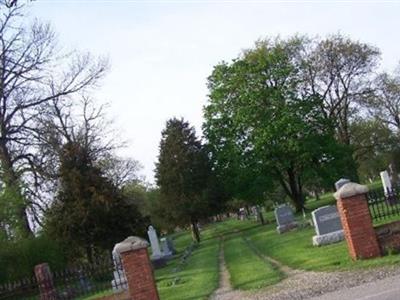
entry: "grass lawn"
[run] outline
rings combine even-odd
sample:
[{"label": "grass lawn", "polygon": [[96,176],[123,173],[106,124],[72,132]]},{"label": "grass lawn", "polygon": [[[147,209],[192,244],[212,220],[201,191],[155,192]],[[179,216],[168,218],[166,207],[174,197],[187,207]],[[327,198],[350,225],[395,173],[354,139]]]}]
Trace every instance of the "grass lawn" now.
[{"label": "grass lawn", "polygon": [[[269,256],[290,267],[299,269],[319,271],[350,270],[348,269],[373,267],[400,263],[400,255],[395,254],[375,259],[357,261],[353,262],[348,255],[346,242],[320,247],[313,247],[311,239],[314,234],[314,228],[299,229],[281,235],[277,234],[273,223],[265,226],[261,226],[253,220],[240,221],[233,219],[207,226],[202,231],[202,241],[199,247],[195,249],[185,265],[176,274],[172,271],[179,264],[179,256],[169,261],[167,267],[155,271],[159,293],[162,300],[175,300],[206,299],[218,286],[219,279],[218,258],[221,240],[220,238],[223,234],[225,259],[231,278],[232,287],[245,290],[260,288],[277,282],[284,278],[283,274],[257,255],[248,245],[245,239],[249,240],[259,253]],[[175,244],[180,252],[191,242],[190,232],[182,232],[175,235]],[[181,278],[177,284],[172,285],[172,281],[177,277]],[[95,299],[94,296],[86,299]]]},{"label": "grass lawn", "polygon": [[[173,235],[175,247],[180,252],[175,258],[169,261],[167,267],[154,271],[161,300],[207,299],[218,286],[219,278],[219,254],[221,242],[223,242],[225,261],[230,274],[231,283],[234,288],[246,290],[255,289],[276,283],[284,278],[284,274],[258,255],[259,254],[271,257],[292,268],[317,271],[347,270],[357,268],[366,268],[400,263],[400,255],[395,254],[375,259],[352,261],[349,257],[346,242],[319,247],[312,246],[312,237],[315,233],[314,228],[308,228],[298,229],[281,235],[277,234],[273,212],[266,212],[264,217],[272,223],[261,226],[253,220],[240,221],[233,219],[205,226],[202,231],[202,241],[192,254],[177,272],[173,270],[180,264],[180,255],[191,242],[191,232],[183,231]],[[306,204],[308,211],[306,215],[309,219],[311,211],[321,206],[336,204],[331,192],[321,196],[319,202],[312,199],[308,200]],[[370,185],[373,189],[381,188],[380,182],[375,182]],[[303,219],[302,215],[298,215],[297,219]]]},{"label": "grass lawn", "polygon": [[230,280],[233,288],[245,290],[256,289],[279,282],[283,278],[283,274],[269,263],[258,256],[254,253],[240,234],[230,237],[224,241],[224,246],[225,260],[230,276]]},{"label": "grass lawn", "polygon": [[103,297],[109,296],[113,294],[113,290],[111,289],[109,290],[103,291],[95,294],[86,296],[82,296],[76,299],[79,300],[94,300]]},{"label": "grass lawn", "polygon": [[320,247],[314,247],[312,244],[312,237],[315,233],[314,228],[300,229],[296,230],[280,235],[276,233],[274,224],[264,227],[264,230],[254,229],[247,232],[247,236],[260,252],[277,260],[284,264],[294,268],[317,271],[346,270],[356,268],[362,268],[392,264],[400,262],[400,255],[390,255],[380,258],[365,260],[352,261],[348,254],[347,245],[345,241],[338,243]]},{"label": "grass lawn", "polygon": [[[159,293],[161,299],[205,299],[218,287],[219,279],[218,266],[219,244],[218,232],[220,229],[216,226],[209,226],[203,229],[202,234],[203,240],[198,248],[196,248],[188,259],[186,264],[182,266],[181,270],[173,273],[173,269],[179,265],[179,257],[169,261],[168,266],[164,268],[156,270],[155,274]],[[184,232],[176,236],[174,241],[177,249],[181,253],[184,248],[191,243],[191,238],[190,233]],[[179,282],[173,285],[174,278],[179,278]]]}]

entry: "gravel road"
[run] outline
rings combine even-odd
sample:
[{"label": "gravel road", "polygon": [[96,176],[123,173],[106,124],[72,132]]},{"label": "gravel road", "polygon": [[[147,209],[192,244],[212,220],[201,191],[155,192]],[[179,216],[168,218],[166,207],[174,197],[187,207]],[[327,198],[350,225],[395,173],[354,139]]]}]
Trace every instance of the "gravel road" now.
[{"label": "gravel road", "polygon": [[363,284],[352,288],[342,289],[338,291],[330,293],[325,294],[321,296],[310,299],[312,300],[334,300],[341,299],[345,300],[349,299],[354,300],[396,300],[400,299],[400,288],[399,284],[400,280],[400,275],[396,275],[383,279],[368,283]]},{"label": "gravel road", "polygon": [[[223,253],[221,250],[221,277],[220,288],[212,295],[210,299],[215,300],[300,300],[307,299],[318,300],[350,299],[369,300],[400,299],[400,289],[396,286],[390,286],[391,282],[399,282],[400,276],[400,266],[385,267],[342,272],[310,272],[290,269],[286,266],[281,266],[286,270],[287,278],[276,285],[252,292],[232,290],[229,283],[229,274],[226,269],[223,257]],[[385,280],[380,291],[377,292],[376,298],[370,297],[383,278]],[[353,298],[353,296],[362,291],[365,294],[360,294],[360,298]],[[384,298],[391,297],[393,293],[397,295],[397,298]],[[357,289],[351,289],[355,287],[360,287]],[[354,292],[356,294],[345,294]],[[367,287],[363,287],[366,283]]]}]

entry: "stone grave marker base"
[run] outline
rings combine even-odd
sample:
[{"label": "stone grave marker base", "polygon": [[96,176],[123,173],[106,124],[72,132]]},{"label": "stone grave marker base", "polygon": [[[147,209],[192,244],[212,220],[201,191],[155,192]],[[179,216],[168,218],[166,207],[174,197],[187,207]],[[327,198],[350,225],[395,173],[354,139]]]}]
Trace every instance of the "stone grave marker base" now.
[{"label": "stone grave marker base", "polygon": [[321,235],[317,235],[313,236],[312,241],[313,239],[313,245],[315,246],[319,246],[326,245],[339,242],[345,239],[343,230],[339,230],[333,232]]},{"label": "stone grave marker base", "polygon": [[289,231],[298,227],[299,225],[299,223],[295,221],[296,222],[288,223],[290,224],[281,225],[277,226],[276,229],[279,234],[281,234]]},{"label": "stone grave marker base", "polygon": [[167,260],[165,257],[161,257],[157,258],[151,258],[151,262],[153,266],[154,269],[158,269],[162,268],[166,266]]}]

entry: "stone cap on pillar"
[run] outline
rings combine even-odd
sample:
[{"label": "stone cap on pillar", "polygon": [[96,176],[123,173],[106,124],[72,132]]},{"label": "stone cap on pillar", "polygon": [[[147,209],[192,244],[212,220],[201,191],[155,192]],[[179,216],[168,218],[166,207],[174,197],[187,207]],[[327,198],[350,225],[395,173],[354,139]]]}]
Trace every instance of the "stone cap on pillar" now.
[{"label": "stone cap on pillar", "polygon": [[123,241],[119,243],[114,247],[114,251],[118,253],[119,254],[130,251],[135,250],[146,248],[150,245],[149,244],[145,239],[138,237],[134,236],[130,236]]},{"label": "stone cap on pillar", "polygon": [[347,198],[358,195],[362,194],[366,194],[368,191],[368,187],[365,185],[361,185],[357,183],[351,182],[348,183],[343,185],[338,191],[334,193],[335,200]]}]

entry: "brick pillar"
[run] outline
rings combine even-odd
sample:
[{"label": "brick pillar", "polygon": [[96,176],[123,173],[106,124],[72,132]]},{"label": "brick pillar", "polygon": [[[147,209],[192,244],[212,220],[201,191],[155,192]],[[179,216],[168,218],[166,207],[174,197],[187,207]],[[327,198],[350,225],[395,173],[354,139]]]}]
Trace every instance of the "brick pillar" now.
[{"label": "brick pillar", "polygon": [[350,256],[355,260],[359,258],[373,258],[381,255],[380,249],[376,234],[373,225],[367,202],[366,194],[368,190],[367,186],[357,184],[351,182],[342,186],[334,195],[337,201],[337,206],[347,243]]},{"label": "brick pillar", "polygon": [[43,300],[54,300],[58,298],[56,290],[54,286],[52,274],[48,264],[46,263],[41,263],[43,264],[36,265],[34,269],[36,279],[39,287],[40,295],[40,299]]},{"label": "brick pillar", "polygon": [[117,253],[121,255],[123,267],[126,275],[129,289],[130,299],[135,300],[159,300],[159,297],[153,272],[153,268],[149,257],[147,249],[149,245],[147,241],[138,237],[129,237],[120,243],[114,248]]}]

